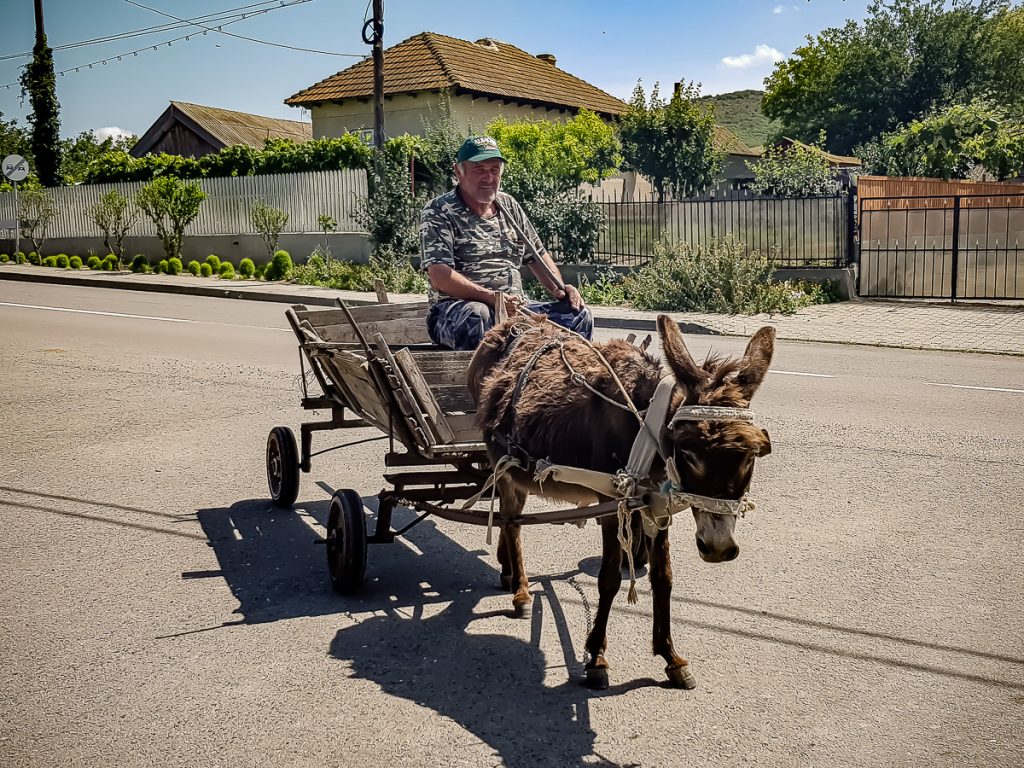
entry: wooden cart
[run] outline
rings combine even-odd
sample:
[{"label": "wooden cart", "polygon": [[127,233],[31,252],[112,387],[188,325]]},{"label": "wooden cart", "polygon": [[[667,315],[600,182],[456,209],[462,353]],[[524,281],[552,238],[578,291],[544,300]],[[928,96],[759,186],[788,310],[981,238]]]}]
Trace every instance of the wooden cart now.
[{"label": "wooden cart", "polygon": [[[444,350],[431,344],[426,327],[427,303],[385,303],[350,307],[339,301],[338,309],[310,309],[298,304],[285,312],[299,342],[303,409],[331,412],[331,419],[302,423],[298,445],[290,427],[274,426],[267,441],[266,462],[271,499],[276,506],[290,507],[298,496],[300,472],[309,472],[313,456],[357,444],[349,443],[312,452],[312,433],[372,425],[385,433],[389,443],[385,458],[384,488],[380,493],[375,529],[369,536],[362,498],[351,488],[334,492],[328,517],[326,545],[329,572],[334,590],[349,594],[364,582],[368,543],[390,543],[430,515],[477,525],[488,525],[489,509],[462,508],[467,500],[479,495],[492,472],[480,431],[475,424],[475,406],[465,381],[472,352]],[[587,507],[521,514],[511,521],[495,515],[495,525],[574,522],[615,512],[618,503],[613,501]],[[398,504],[422,513],[398,531],[392,528],[392,512]],[[310,395],[308,373],[319,387],[321,393]]]}]

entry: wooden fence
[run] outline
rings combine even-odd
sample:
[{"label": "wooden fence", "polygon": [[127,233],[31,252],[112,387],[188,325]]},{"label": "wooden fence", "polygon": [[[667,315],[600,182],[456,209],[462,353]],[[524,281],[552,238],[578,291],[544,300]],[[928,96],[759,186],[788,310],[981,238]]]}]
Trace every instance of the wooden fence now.
[{"label": "wooden fence", "polygon": [[[354,217],[357,201],[367,194],[366,173],[361,170],[337,170],[286,174],[202,179],[197,181],[207,195],[201,206],[199,216],[186,228],[186,235],[235,235],[255,233],[248,215],[256,200],[262,200],[271,206],[285,210],[290,216],[283,233],[315,233],[321,231],[318,222],[319,215],[326,214],[337,219],[339,232],[364,232]],[[47,229],[47,238],[96,237],[103,235],[89,216],[89,211],[109,190],[116,189],[130,199],[145,185],[141,182],[82,185],[47,190],[56,204],[57,216]],[[1,192],[0,197],[0,221],[15,220],[14,192]],[[152,236],[156,234],[154,224],[143,215],[130,233],[134,236]]]},{"label": "wooden fence", "polygon": [[860,176],[857,181],[857,191],[862,211],[881,210],[914,210],[936,208],[950,208],[954,197],[961,196],[965,207],[978,208],[999,207],[1018,207],[1024,204],[1024,184],[1014,183],[979,182],[962,180],[952,181],[920,177],[894,177]]}]

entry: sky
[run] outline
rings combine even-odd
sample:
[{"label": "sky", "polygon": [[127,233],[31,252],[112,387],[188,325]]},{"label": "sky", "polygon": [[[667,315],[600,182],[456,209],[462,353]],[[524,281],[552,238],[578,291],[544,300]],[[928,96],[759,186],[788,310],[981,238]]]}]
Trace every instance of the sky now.
[{"label": "sky", "polygon": [[[360,38],[369,0],[307,0],[239,20],[237,16],[296,0],[277,0],[234,12],[256,0],[44,0],[45,28],[57,71],[72,70],[56,78],[63,137],[90,130],[103,134],[125,132],[142,135],[173,99],[281,118],[309,120],[308,112],[283,104],[285,98],[357,62],[370,51]],[[647,88],[660,81],[663,95],[679,80],[700,82],[705,95],[761,87],[776,62],[785,58],[809,36],[850,19],[863,20],[869,0],[631,0],[516,0],[512,2],[469,3],[450,0],[384,0],[384,43],[387,48],[426,30],[472,41],[485,37],[506,41],[532,54],[553,53],[562,69],[626,101],[639,80]],[[21,98],[18,77],[34,42],[33,0],[0,0],[0,113],[24,125],[29,109]],[[217,21],[113,41],[62,49],[58,47],[174,22],[156,10],[185,20],[231,10],[234,22],[215,32]],[[225,32],[258,39],[264,44],[228,36]]]}]

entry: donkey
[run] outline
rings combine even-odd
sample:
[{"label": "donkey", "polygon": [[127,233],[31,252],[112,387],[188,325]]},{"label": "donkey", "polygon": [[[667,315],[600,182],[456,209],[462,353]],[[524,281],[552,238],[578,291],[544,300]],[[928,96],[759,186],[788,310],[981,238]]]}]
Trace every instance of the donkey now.
[{"label": "donkey", "polygon": [[[640,427],[637,414],[624,406],[623,388],[639,412],[648,408],[665,373],[660,361],[623,339],[591,344],[543,319],[513,317],[487,332],[468,369],[468,386],[477,404],[477,418],[493,466],[509,454],[521,461],[499,477],[497,491],[500,500],[497,524],[501,526],[497,552],[503,588],[512,592],[516,615],[524,616],[530,601],[519,526],[510,522],[521,513],[529,494],[580,505],[609,500],[609,496],[577,484],[535,480],[535,458],[555,464],[613,474],[625,467]],[[715,508],[717,499],[740,500],[750,486],[755,459],[771,452],[768,432],[742,420],[673,420],[681,406],[719,406],[745,410],[768,371],[774,348],[775,329],[763,327],[751,337],[741,360],[710,356],[700,367],[692,360],[677,324],[664,314],[656,322],[672,381],[668,415],[657,436],[660,445],[649,474],[654,484],[673,477],[686,492],[706,497],[703,506]],[[643,534],[637,513],[632,513],[633,561],[643,563],[649,558],[649,574],[653,597],[653,652],[666,660],[666,675],[675,687],[693,688],[696,684],[687,660],[674,650],[670,629],[671,567],[667,526]],[[591,688],[607,688],[606,629],[612,603],[621,585],[623,551],[619,516],[612,514],[600,518],[603,548],[599,579],[599,608],[587,641],[586,681]],[[693,501],[697,552],[707,563],[730,561],[740,554],[735,537],[736,509],[725,515],[719,505],[714,512]]]}]

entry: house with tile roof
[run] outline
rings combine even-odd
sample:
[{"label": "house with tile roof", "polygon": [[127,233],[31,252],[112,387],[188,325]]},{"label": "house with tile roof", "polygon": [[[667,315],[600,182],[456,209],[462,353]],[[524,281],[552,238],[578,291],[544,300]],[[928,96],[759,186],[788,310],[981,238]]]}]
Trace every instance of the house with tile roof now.
[{"label": "house with tile roof", "polygon": [[[465,132],[482,130],[494,118],[555,120],[571,118],[584,107],[609,121],[625,111],[626,103],[559,68],[554,54],[532,55],[509,43],[487,37],[473,42],[425,31],[384,50],[385,125],[387,136],[422,133],[424,119],[437,114],[441,91],[449,92],[453,119]],[[372,60],[366,59],[289,97],[284,103],[310,109],[315,137],[335,137],[347,132],[361,132],[371,138],[374,121]]]},{"label": "house with tile roof", "polygon": [[280,138],[302,142],[312,138],[312,126],[308,122],[280,119],[177,101],[171,101],[169,106],[141,137],[130,151],[131,156],[141,157],[147,154],[164,152],[189,157],[199,157],[217,152],[230,145],[243,144],[262,149],[266,140]]}]

